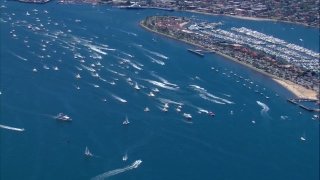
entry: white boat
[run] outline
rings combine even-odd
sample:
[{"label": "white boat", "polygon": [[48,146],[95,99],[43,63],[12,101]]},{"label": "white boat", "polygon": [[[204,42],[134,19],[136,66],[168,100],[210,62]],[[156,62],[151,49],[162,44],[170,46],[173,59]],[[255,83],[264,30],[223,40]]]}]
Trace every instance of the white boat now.
[{"label": "white boat", "polygon": [[159,89],[157,88],[153,88],[152,91],[155,92],[159,92]]},{"label": "white boat", "polygon": [[181,109],[180,108],[176,108],[176,110],[177,112],[181,112]]},{"label": "white boat", "polygon": [[37,69],[35,68],[34,67],[32,71],[34,72],[37,72]]},{"label": "white boat", "polygon": [[149,112],[151,110],[147,107],[145,107],[144,112]]},{"label": "white boat", "polygon": [[55,119],[65,121],[72,121],[72,118],[67,115],[63,114],[64,113],[59,113],[55,118]]},{"label": "white boat", "polygon": [[151,91],[148,95],[148,96],[153,97],[156,95]]},{"label": "white boat", "polygon": [[76,77],[78,79],[80,79],[81,78],[80,74],[77,74]]},{"label": "white boat", "polygon": [[128,125],[130,123],[127,116],[126,117],[122,124],[124,125]]},{"label": "white boat", "polygon": [[85,150],[85,154],[84,152],[85,156],[87,156],[92,157],[93,155],[89,150],[87,146],[86,146]]},{"label": "white boat", "polygon": [[183,113],[183,115],[186,119],[191,120],[192,118],[191,114],[185,113]]},{"label": "white boat", "polygon": [[169,104],[167,103],[165,103],[164,108],[169,108]]},{"label": "white boat", "polygon": [[134,88],[137,90],[140,90],[140,88],[137,83],[136,81]]},{"label": "white boat", "polygon": [[300,140],[305,141],[306,139],[306,138],[302,136],[301,135]]},{"label": "white boat", "polygon": [[164,107],[162,110],[164,112],[168,112],[168,109]]},{"label": "white boat", "polygon": [[122,158],[123,161],[127,161],[128,157],[127,152]]}]

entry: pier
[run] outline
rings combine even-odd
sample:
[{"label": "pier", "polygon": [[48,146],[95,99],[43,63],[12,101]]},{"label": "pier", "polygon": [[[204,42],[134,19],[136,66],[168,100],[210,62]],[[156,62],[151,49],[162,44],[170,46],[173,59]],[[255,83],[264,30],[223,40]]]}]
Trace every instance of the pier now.
[{"label": "pier", "polygon": [[[312,112],[320,112],[319,104],[319,100],[309,99],[304,99],[296,98],[298,99],[291,98],[293,99],[287,99],[288,102],[299,106],[301,108],[307,111]],[[318,104],[318,107],[316,108],[311,108],[306,106],[300,103],[302,102],[307,102],[314,103]]]}]

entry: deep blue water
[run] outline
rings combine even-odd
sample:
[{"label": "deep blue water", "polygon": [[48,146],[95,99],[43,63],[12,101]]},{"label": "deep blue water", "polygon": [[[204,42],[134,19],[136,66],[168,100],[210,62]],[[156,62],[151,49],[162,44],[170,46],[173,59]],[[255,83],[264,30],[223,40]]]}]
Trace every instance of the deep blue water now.
[{"label": "deep blue water", "polygon": [[[291,24],[240,20],[227,17],[218,17],[180,12],[166,12],[153,10],[135,11],[122,10],[106,6],[45,4],[37,5],[2,1],[0,26],[1,34],[1,107],[0,124],[25,129],[21,132],[0,128],[0,179],[89,179],[99,174],[110,171],[110,179],[194,180],[199,179],[255,179],[268,180],[272,179],[309,180],[319,180],[319,121],[312,119],[313,114],[287,103],[286,99],[293,95],[267,77],[236,63],[216,55],[208,55],[202,59],[186,51],[191,46],[145,31],[137,23],[148,15],[163,14],[192,16],[209,21],[223,21],[225,28],[244,26],[285,40],[319,52],[319,30]],[[74,120],[70,123],[59,122],[53,117],[60,112],[67,114]],[[141,90],[137,91],[128,82],[129,77],[140,85]],[[95,157],[89,158],[84,156],[84,150],[87,145]],[[153,97],[146,95],[156,86],[161,91]],[[182,115],[183,112],[192,114],[193,118],[191,122],[185,120]],[[199,109],[215,112],[216,116],[212,117],[204,113],[198,113]],[[165,102],[169,102],[169,111],[165,113],[161,111]],[[129,168],[137,160],[143,161],[138,168]],[[130,121],[128,127],[121,124],[127,115]],[[180,113],[175,110],[178,105],[174,103],[183,103]],[[91,70],[95,70],[101,78],[92,76]],[[121,160],[125,153],[129,156],[127,161]],[[150,107],[150,112],[142,111],[146,106]],[[114,97],[125,99],[127,103],[121,102]],[[75,78],[76,74],[81,74],[81,79]]]}]

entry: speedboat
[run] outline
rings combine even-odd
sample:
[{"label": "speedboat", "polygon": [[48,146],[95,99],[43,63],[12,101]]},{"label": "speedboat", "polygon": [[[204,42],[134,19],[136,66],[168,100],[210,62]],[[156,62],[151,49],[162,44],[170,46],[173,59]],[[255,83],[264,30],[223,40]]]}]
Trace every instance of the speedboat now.
[{"label": "speedboat", "polygon": [[76,77],[78,79],[80,79],[81,78],[80,74],[77,74]]},{"label": "speedboat", "polygon": [[186,119],[191,120],[192,118],[191,114],[185,113],[183,113],[183,115]]},{"label": "speedboat", "polygon": [[181,109],[180,108],[176,108],[176,110],[177,112],[181,112]]},{"label": "speedboat", "polygon": [[69,117],[69,116],[62,113],[59,113],[55,118],[55,119],[65,121],[72,121],[71,117]]},{"label": "speedboat", "polygon": [[301,135],[300,140],[305,141],[306,139],[306,138],[302,136]]},{"label": "speedboat", "polygon": [[165,106],[162,110],[164,112],[168,112],[168,110]]},{"label": "speedboat", "polygon": [[128,125],[130,123],[127,116],[126,117],[126,118],[123,122],[122,124],[124,125]]}]

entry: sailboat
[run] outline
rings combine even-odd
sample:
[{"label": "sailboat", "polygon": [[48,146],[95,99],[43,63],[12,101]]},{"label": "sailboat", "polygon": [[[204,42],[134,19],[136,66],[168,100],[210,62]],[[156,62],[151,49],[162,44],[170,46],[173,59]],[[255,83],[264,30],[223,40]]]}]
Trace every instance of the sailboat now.
[{"label": "sailboat", "polygon": [[130,123],[127,116],[126,115],[126,119],[123,121],[123,125],[128,125]]},{"label": "sailboat", "polygon": [[84,152],[85,156],[92,157],[93,155],[89,150],[87,146],[86,146],[85,150],[85,154]]},{"label": "sailboat", "polygon": [[140,90],[140,87],[139,87],[137,82],[136,82],[134,87],[136,90]]}]

